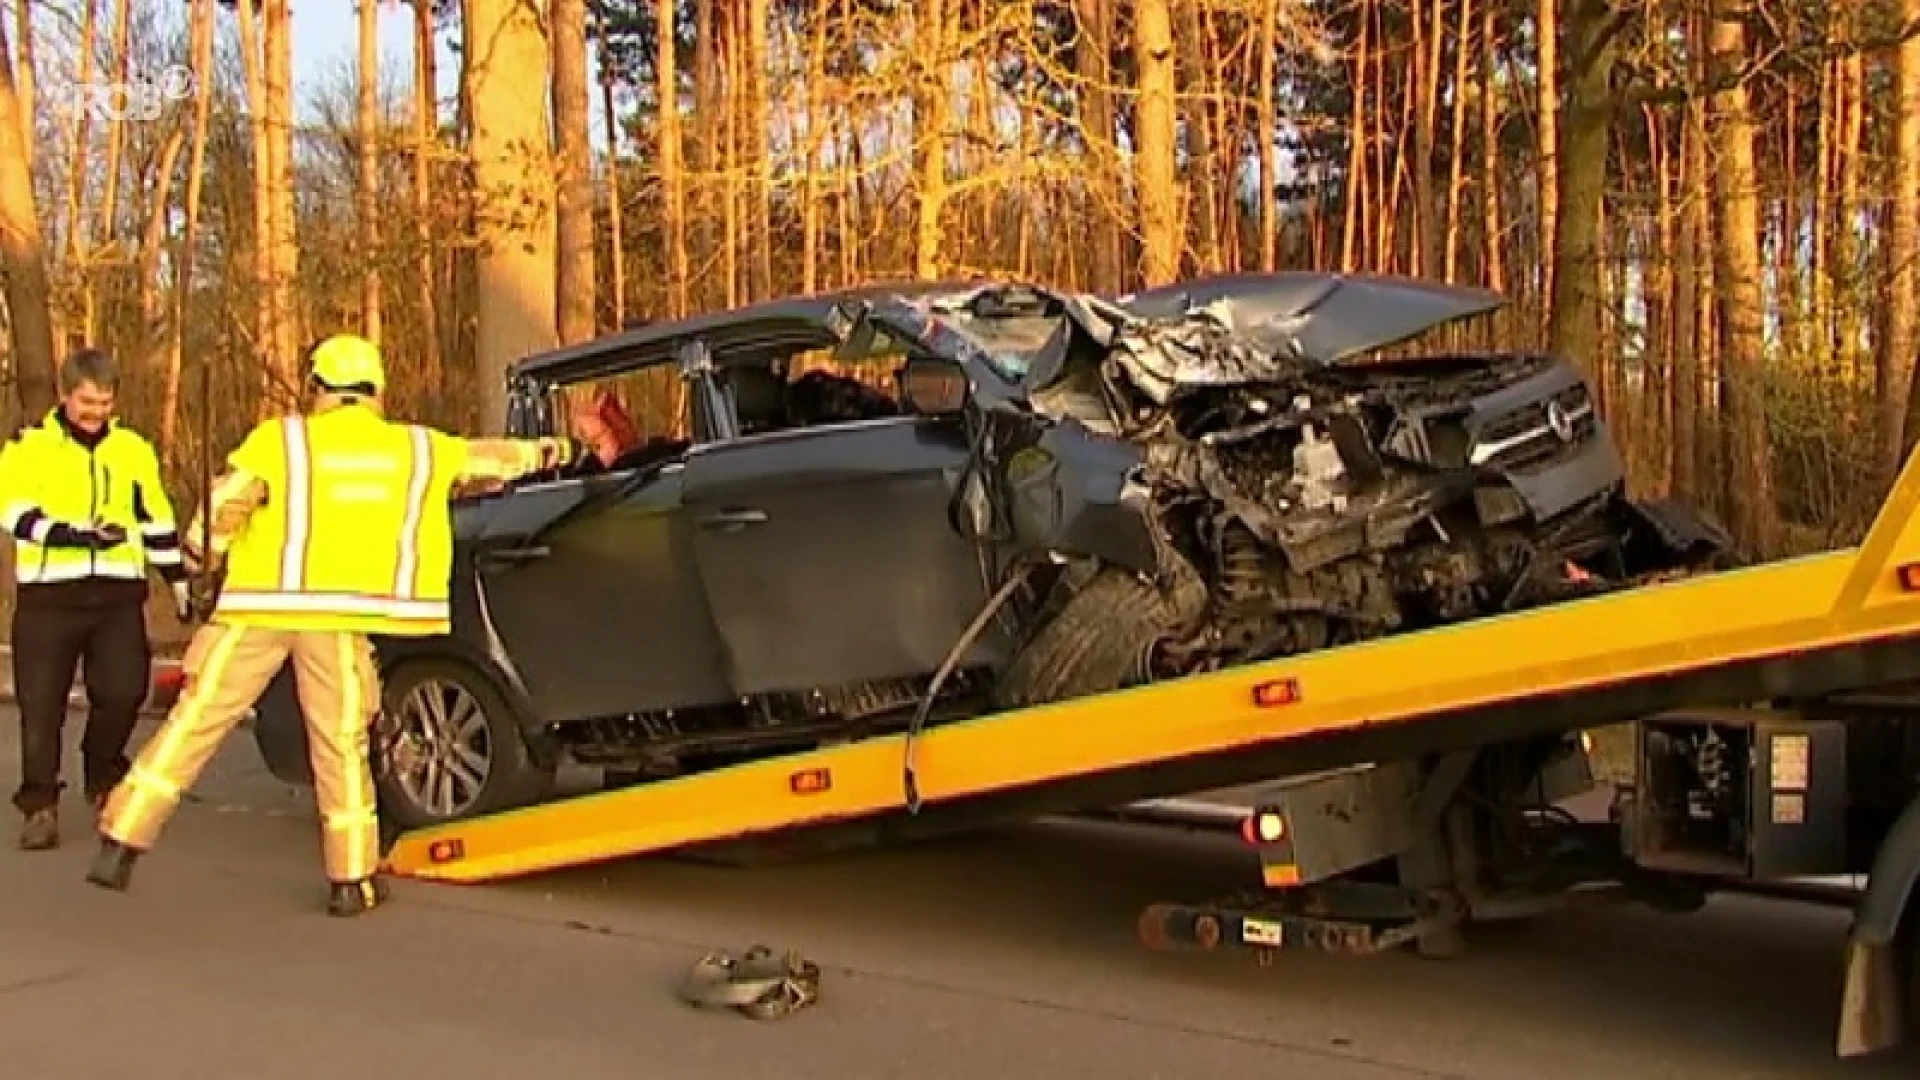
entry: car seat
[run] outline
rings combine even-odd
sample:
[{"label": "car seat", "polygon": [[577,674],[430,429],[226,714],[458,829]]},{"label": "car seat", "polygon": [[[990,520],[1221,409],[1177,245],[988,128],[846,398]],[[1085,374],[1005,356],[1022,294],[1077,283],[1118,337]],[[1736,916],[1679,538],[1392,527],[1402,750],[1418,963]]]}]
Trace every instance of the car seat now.
[{"label": "car seat", "polygon": [[776,430],[784,426],[786,417],[784,403],[786,384],[781,375],[770,368],[756,363],[751,363],[727,368],[726,376],[738,422],[739,433],[744,436]]}]

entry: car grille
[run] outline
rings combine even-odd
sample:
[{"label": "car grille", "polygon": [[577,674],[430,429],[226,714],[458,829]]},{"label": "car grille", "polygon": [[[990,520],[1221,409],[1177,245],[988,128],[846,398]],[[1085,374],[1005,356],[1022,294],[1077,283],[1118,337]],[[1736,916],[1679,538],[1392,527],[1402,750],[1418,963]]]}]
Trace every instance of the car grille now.
[{"label": "car grille", "polygon": [[1592,400],[1586,388],[1576,385],[1492,419],[1478,429],[1468,455],[1471,465],[1517,468],[1550,460],[1591,438],[1597,429],[1598,420]]}]

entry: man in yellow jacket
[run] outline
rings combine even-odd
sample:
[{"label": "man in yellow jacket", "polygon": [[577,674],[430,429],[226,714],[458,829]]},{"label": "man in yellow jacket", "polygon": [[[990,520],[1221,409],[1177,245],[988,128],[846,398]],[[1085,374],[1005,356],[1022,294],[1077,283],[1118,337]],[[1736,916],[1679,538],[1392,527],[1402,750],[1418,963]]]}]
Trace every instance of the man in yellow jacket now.
[{"label": "man in yellow jacket", "polygon": [[25,427],[0,449],[0,524],[15,540],[16,593],[11,645],[15,691],[21,720],[20,781],[13,800],[23,819],[18,846],[29,851],[57,847],[63,736],[73,682],[82,661],[89,709],[81,747],[85,796],[97,807],[128,767],[125,751],[151,683],[151,653],[145,618],[149,572],[156,572],[173,588],[175,612],[184,620],[188,613],[187,577],[171,508],[152,443],[113,418],[118,377],[110,357],[97,349],[81,349],[65,359],[57,376],[62,399],[40,422]]},{"label": "man in yellow jacket", "polygon": [[385,894],[376,877],[380,842],[367,744],[381,694],[369,636],[430,636],[450,631],[451,523],[445,504],[456,482],[501,481],[568,463],[573,453],[565,440],[470,440],[382,417],[385,370],[378,348],[362,338],[343,334],[321,342],[309,352],[311,409],[260,423],[227,459],[231,470],[214,485],[209,522],[196,519],[184,539],[189,561],[225,566],[225,576],[211,619],[193,637],[182,663],[188,679],[179,701],[110,795],[100,821],[101,847],[87,879],[98,886],[126,889],[136,857],[153,846],[164,824],[218,746],[291,659],[312,755],[332,915],[351,916],[375,907]]}]

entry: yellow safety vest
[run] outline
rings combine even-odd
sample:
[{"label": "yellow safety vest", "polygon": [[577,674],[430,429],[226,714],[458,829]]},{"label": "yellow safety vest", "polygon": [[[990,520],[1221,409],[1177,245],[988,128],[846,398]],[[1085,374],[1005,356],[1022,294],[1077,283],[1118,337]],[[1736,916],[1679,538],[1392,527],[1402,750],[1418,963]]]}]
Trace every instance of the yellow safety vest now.
[{"label": "yellow safety vest", "polygon": [[[0,451],[0,525],[16,539],[16,580],[22,585],[53,584],[97,577],[142,582],[150,566],[172,578],[184,577],[173,510],[163,485],[158,458],[150,442],[135,432],[111,422],[102,439],[90,449],[71,435],[54,409],[39,425],[19,431]],[[53,532],[59,526],[85,527],[96,521],[119,526],[128,533],[125,543],[99,550],[60,544]]]},{"label": "yellow safety vest", "polygon": [[265,482],[269,495],[232,542],[214,620],[232,625],[405,636],[439,635],[450,630],[451,518],[447,505],[450,489],[466,463],[467,442],[430,428],[389,422],[363,406],[350,404],[318,414],[277,418],[259,424],[227,459],[233,467]]}]

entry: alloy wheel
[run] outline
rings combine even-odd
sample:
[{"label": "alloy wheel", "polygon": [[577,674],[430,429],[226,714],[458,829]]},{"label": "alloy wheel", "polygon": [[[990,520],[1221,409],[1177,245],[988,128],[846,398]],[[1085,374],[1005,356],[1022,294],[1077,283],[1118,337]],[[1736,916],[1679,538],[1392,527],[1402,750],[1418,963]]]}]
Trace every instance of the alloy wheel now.
[{"label": "alloy wheel", "polygon": [[413,687],[387,717],[389,745],[385,755],[390,773],[406,798],[422,813],[438,819],[451,819],[467,811],[478,801],[492,770],[494,747],[483,710],[474,695],[454,681],[429,677]]}]

